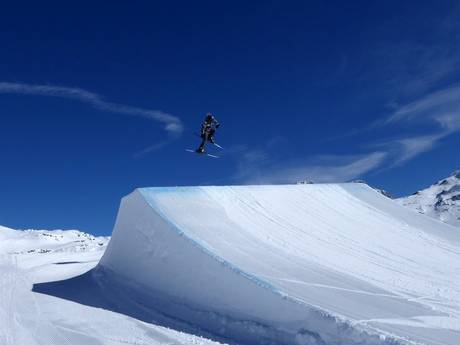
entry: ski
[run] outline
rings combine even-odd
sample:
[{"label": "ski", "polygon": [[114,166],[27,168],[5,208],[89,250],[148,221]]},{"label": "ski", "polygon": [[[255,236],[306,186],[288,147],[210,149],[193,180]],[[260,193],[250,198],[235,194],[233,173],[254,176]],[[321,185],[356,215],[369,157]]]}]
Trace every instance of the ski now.
[{"label": "ski", "polygon": [[218,156],[204,152],[202,153],[198,152],[195,150],[190,149],[186,149],[185,151],[193,153],[200,155],[202,155],[214,158],[219,158],[219,156]]}]

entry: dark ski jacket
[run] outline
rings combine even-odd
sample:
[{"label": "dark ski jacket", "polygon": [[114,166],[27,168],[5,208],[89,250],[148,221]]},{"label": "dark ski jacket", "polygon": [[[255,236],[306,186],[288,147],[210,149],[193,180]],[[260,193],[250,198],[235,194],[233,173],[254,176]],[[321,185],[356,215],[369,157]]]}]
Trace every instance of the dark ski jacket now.
[{"label": "dark ski jacket", "polygon": [[213,116],[211,120],[209,120],[206,118],[201,127],[201,135],[212,133],[214,133],[216,129],[220,126],[220,124]]}]

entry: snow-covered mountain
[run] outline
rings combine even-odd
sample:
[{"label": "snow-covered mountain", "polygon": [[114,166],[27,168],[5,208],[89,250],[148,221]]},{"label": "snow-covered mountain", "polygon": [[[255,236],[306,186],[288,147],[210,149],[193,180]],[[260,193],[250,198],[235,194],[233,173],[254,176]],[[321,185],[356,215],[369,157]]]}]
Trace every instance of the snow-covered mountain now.
[{"label": "snow-covered mountain", "polygon": [[[211,345],[219,345],[219,343],[191,334],[144,322],[128,315],[111,311],[115,305],[128,305],[129,297],[121,294],[108,296],[108,290],[101,290],[85,281],[85,274],[97,265],[106,248],[110,237],[96,237],[86,233],[74,230],[61,231],[30,230],[20,231],[0,226],[0,345],[46,345],[50,344],[85,345],[89,344],[112,345],[140,344]],[[60,288],[54,285],[61,281],[69,283]],[[74,301],[68,296],[80,296],[81,301]],[[87,283],[78,285],[79,280]]]},{"label": "snow-covered mountain", "polygon": [[439,181],[426,189],[419,191],[410,196],[397,199],[395,200],[402,205],[403,205],[413,209],[421,213],[440,220],[444,222],[455,226],[460,227],[460,170],[457,170],[448,177]]},{"label": "snow-covered mountain", "polygon": [[21,230],[23,231],[14,230],[0,226],[0,250],[10,254],[54,253],[65,252],[85,252],[104,251],[110,237],[96,237],[87,233],[75,230],[55,230],[51,231],[45,230]]}]

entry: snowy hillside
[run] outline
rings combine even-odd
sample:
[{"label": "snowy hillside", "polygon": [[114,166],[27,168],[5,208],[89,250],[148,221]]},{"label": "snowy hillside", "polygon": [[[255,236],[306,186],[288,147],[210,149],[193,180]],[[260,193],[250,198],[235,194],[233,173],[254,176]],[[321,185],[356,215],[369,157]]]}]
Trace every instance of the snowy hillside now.
[{"label": "snowy hillside", "polygon": [[444,222],[455,226],[460,227],[460,169],[452,174],[447,178],[442,180],[431,186],[410,196],[398,199],[396,201],[403,205],[413,209],[421,213],[440,220]]},{"label": "snowy hillside", "polygon": [[[17,231],[0,226],[0,345],[87,345],[91,344],[108,345],[184,344],[209,345],[217,343],[200,337],[144,322],[127,314],[113,312],[114,306],[127,304],[127,296],[120,294],[111,296],[109,289],[101,289],[91,280],[85,280],[85,273],[89,271],[97,264],[107,245],[109,237],[97,237],[78,231]],[[53,284],[62,285],[62,289],[55,289]]]},{"label": "snowy hillside", "polygon": [[258,344],[289,345],[457,345],[460,337],[460,234],[456,229],[402,207],[364,184],[352,183],[339,185],[316,184],[310,185],[152,188],[138,189],[122,200],[112,239],[96,237],[77,231],[18,231],[0,227],[0,345],[37,344],[99,345],[132,344],[183,344],[214,345],[221,343],[248,345]]},{"label": "snowy hillside", "polygon": [[81,252],[85,251],[90,252],[104,250],[110,237],[96,237],[89,234],[75,230],[56,230],[52,231],[42,230],[29,230],[17,231],[0,226],[0,250],[4,249],[6,253],[15,254],[46,253],[71,252]]},{"label": "snowy hillside", "polygon": [[120,289],[132,297],[132,306],[144,312],[154,310],[164,316],[218,336],[246,344],[344,345],[399,344],[457,345],[460,338],[460,234],[453,228],[404,208],[363,184],[352,183],[339,185],[316,184],[312,185],[154,188],[139,189],[123,199],[111,241],[100,263],[92,273],[92,278],[104,282],[104,287]]}]

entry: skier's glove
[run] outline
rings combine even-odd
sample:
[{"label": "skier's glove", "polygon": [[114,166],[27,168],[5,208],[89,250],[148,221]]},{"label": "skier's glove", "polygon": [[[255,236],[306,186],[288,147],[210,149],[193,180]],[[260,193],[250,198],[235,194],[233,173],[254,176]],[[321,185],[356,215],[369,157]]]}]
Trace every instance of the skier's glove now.
[{"label": "skier's glove", "polygon": [[216,124],[216,129],[220,127],[220,124]]}]

